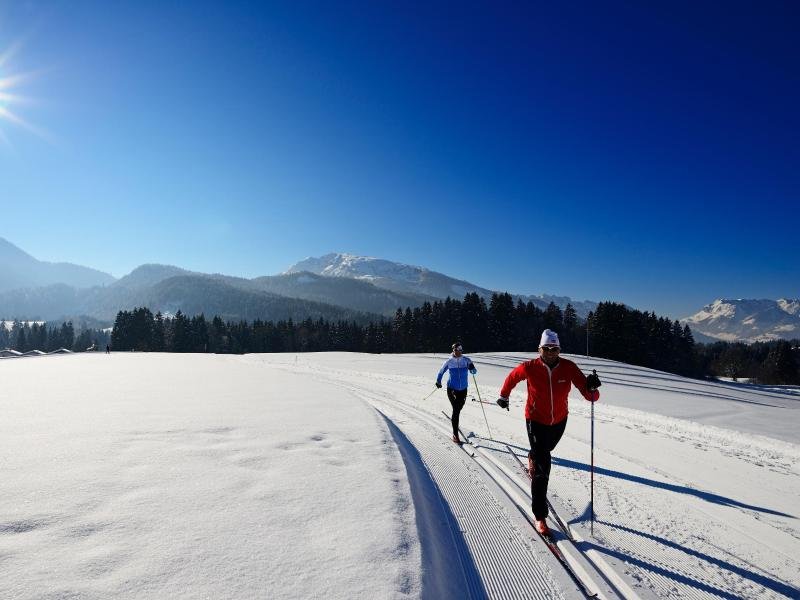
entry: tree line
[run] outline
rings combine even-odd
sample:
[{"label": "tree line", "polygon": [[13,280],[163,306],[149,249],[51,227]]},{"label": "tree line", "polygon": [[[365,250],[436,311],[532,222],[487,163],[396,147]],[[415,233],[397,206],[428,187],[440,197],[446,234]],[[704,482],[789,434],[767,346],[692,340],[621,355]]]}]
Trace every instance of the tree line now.
[{"label": "tree line", "polygon": [[697,344],[688,325],[612,302],[602,302],[583,320],[569,303],[563,310],[553,302],[543,309],[531,302],[515,301],[509,293],[493,294],[488,303],[479,294],[469,293],[461,300],[448,298],[413,308],[398,308],[394,317],[366,323],[350,320],[318,319],[265,321],[227,321],[218,316],[208,320],[203,314],[188,316],[179,311],[173,318],[142,308],[118,312],[111,332],[82,326],[76,334],[71,321],[57,326],[15,322],[10,330],[0,321],[0,348],[9,347],[23,352],[34,349],[50,351],[63,347],[78,351],[91,348],[104,349],[108,342],[115,351],[140,351],[242,353],[340,351],[380,353],[447,352],[454,341],[462,342],[467,353],[508,351],[536,353],[542,330],[549,328],[558,332],[564,352],[590,355],[698,378],[712,376],[749,379],[768,384],[800,384],[800,343],[783,341],[750,344],[721,342]]},{"label": "tree line", "polygon": [[692,376],[702,376],[691,330],[678,322],[610,302],[602,303],[584,319],[579,318],[571,303],[562,309],[553,302],[543,309],[531,302],[514,301],[509,293],[493,294],[488,303],[476,293],[469,293],[461,300],[449,298],[413,308],[398,308],[393,318],[362,324],[352,321],[331,321],[323,319],[264,321],[225,321],[217,315],[208,321],[203,314],[188,317],[179,311],[173,318],[142,308],[118,312],[111,337],[113,350],[228,353],[341,351],[377,353],[446,352],[454,341],[462,342],[467,352],[536,352],[542,330],[548,328],[558,331],[564,353],[582,353],[588,350],[592,355]]},{"label": "tree line", "polygon": [[793,385],[800,385],[800,340],[795,339],[791,341],[781,340],[748,344],[737,342],[718,342],[699,346],[697,353],[697,360],[703,370],[721,377],[727,377],[734,380],[747,379],[766,384]]},{"label": "tree line", "polygon": [[106,344],[110,344],[110,333],[104,330],[80,325],[77,332],[71,320],[58,325],[34,322],[21,322],[17,320],[12,322],[9,329],[7,321],[0,321],[0,349],[7,348],[22,352],[37,350],[48,352],[64,348],[77,352],[86,351],[92,349],[105,349]]}]

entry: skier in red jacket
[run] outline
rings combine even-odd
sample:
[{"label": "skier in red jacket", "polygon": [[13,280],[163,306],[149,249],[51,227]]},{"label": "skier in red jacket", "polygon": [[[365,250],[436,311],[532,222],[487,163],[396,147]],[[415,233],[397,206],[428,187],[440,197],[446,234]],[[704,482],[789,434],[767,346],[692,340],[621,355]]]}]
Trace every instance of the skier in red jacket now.
[{"label": "skier in red jacket", "polygon": [[543,534],[549,533],[545,519],[548,514],[546,497],[551,465],[551,453],[564,433],[568,412],[568,395],[573,384],[587,400],[593,402],[599,399],[598,388],[601,384],[596,374],[586,377],[573,361],[559,357],[560,347],[558,335],[547,328],[542,334],[539,349],[540,356],[534,360],[524,362],[512,370],[505,380],[497,404],[502,408],[508,409],[510,392],[521,380],[527,380],[528,395],[525,410],[526,427],[531,449],[528,456],[529,472],[531,476],[532,509],[536,523],[536,529]]}]

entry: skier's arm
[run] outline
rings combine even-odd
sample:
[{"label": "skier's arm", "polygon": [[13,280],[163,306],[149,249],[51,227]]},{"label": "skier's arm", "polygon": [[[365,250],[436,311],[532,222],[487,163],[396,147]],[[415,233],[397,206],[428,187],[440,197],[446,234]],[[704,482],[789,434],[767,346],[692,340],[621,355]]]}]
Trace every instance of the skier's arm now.
[{"label": "skier's arm", "polygon": [[[600,394],[597,388],[600,385],[599,380],[595,374],[593,380],[589,380],[576,365],[571,378],[572,382],[586,400],[593,402],[599,400]],[[596,385],[593,384],[596,379]]]},{"label": "skier's arm", "polygon": [[437,375],[437,377],[436,381],[437,387],[441,387],[441,383],[442,377],[445,371],[447,370],[449,362],[449,358],[445,360]]},{"label": "skier's arm", "polygon": [[471,359],[467,359],[468,363],[467,367],[470,373],[474,375],[477,374],[477,370],[474,365]]},{"label": "skier's arm", "polygon": [[500,392],[500,397],[506,399],[510,398],[510,393],[518,383],[526,378],[525,362],[512,370],[506,378]]},{"label": "skier's arm", "polygon": [[516,385],[520,381],[526,378],[525,362],[511,371],[505,380],[500,392],[500,397],[496,402],[500,407],[509,410],[509,401],[510,393]]}]

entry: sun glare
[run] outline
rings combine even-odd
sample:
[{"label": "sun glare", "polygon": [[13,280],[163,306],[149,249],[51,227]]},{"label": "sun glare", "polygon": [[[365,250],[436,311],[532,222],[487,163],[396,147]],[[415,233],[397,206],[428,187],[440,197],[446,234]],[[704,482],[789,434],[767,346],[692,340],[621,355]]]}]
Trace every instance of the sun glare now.
[{"label": "sun glare", "polygon": [[14,43],[6,50],[0,53],[0,142],[10,147],[10,140],[4,123],[16,126],[45,139],[50,139],[49,134],[40,128],[30,123],[18,114],[16,108],[31,100],[16,93],[16,88],[34,77],[35,73],[11,73],[7,66],[10,59],[20,48],[20,43]]}]

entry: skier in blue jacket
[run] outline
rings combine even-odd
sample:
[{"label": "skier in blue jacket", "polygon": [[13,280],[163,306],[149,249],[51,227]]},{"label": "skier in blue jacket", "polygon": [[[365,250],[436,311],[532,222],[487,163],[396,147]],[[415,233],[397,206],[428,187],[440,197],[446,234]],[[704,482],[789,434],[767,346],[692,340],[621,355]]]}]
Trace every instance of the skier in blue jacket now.
[{"label": "skier in blue jacket", "polygon": [[462,346],[459,342],[452,344],[452,354],[443,364],[437,375],[436,387],[441,389],[441,381],[445,370],[449,371],[449,377],[446,390],[448,398],[452,406],[452,415],[451,419],[453,430],[453,442],[461,443],[458,430],[459,415],[466,401],[468,382],[468,372],[474,374],[478,373],[471,360],[462,354],[463,350]]}]

